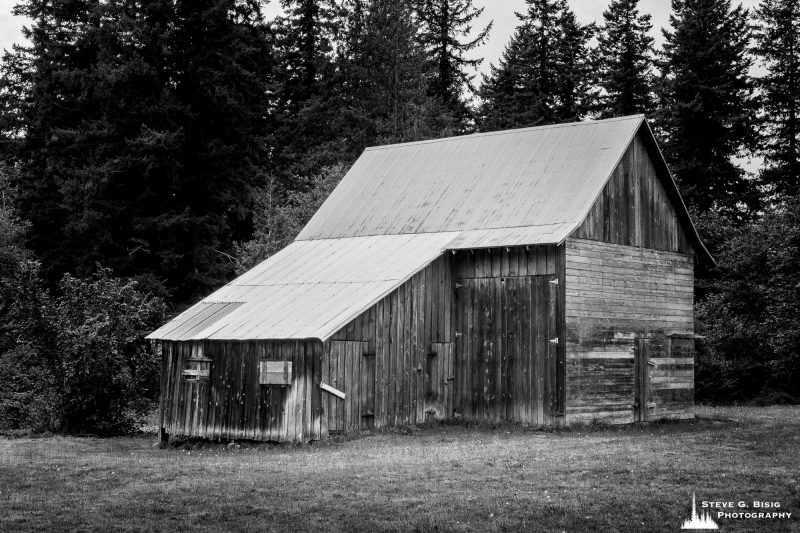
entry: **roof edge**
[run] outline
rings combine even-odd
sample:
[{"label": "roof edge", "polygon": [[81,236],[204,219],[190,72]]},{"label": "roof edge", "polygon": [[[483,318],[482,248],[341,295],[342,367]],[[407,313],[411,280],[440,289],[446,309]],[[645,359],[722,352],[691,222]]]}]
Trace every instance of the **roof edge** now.
[{"label": "roof edge", "polygon": [[648,121],[644,119],[637,132],[644,132],[643,137],[657,172],[662,178],[662,183],[665,187],[668,196],[676,208],[676,214],[687,232],[689,239],[695,246],[698,257],[708,262],[713,266],[717,266],[716,261],[704,244],[699,234],[681,194],[678,186]]}]

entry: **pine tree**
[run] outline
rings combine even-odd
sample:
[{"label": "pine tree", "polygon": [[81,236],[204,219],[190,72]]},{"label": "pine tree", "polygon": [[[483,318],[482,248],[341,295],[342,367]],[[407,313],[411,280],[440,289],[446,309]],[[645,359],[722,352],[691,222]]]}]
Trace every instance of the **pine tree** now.
[{"label": "pine tree", "polygon": [[595,29],[594,25],[584,26],[578,23],[576,16],[570,9],[563,9],[559,22],[562,31],[561,40],[557,49],[557,103],[555,109],[555,115],[559,122],[577,121],[589,113],[596,99],[596,62],[593,56],[593,52],[589,47],[589,42],[594,35]]},{"label": "pine tree", "polygon": [[484,43],[492,27],[492,21],[469,40],[475,20],[483,14],[484,8],[475,8],[472,0],[421,0],[419,9],[422,25],[422,40],[432,67],[433,77],[430,83],[429,93],[438,98],[449,111],[463,123],[468,120],[469,114],[464,94],[466,89],[471,92],[475,91],[472,81],[475,75],[469,72],[478,67],[483,59],[468,59],[466,55]]},{"label": "pine tree", "polygon": [[565,0],[526,0],[528,7],[526,12],[518,15],[520,23],[503,53],[498,66],[491,65],[490,75],[484,78],[480,93],[483,102],[480,112],[480,126],[483,131],[579,120],[588,112],[593,100],[592,87],[592,60],[588,44],[594,27],[579,25]]},{"label": "pine tree", "polygon": [[661,81],[661,108],[659,114],[659,128],[664,137],[663,147],[687,203],[699,213],[715,210],[735,221],[742,221],[757,207],[759,198],[754,183],[746,178],[743,171],[733,160],[736,155],[753,146],[757,120],[753,84],[748,74],[752,62],[747,54],[750,38],[748,12],[741,7],[731,8],[731,0],[672,0],[674,13],[670,19],[672,31],[665,30],[664,60],[660,65],[663,75]]},{"label": "pine tree", "polygon": [[763,133],[763,151],[765,155],[766,168],[761,172],[761,179],[773,192],[783,196],[794,196],[800,193],[800,167],[798,139],[800,135],[800,41],[800,0],[763,0],[755,13],[758,24],[756,28],[755,51],[767,72],[758,81],[763,97],[765,127]]},{"label": "pine tree", "polygon": [[17,50],[3,65],[15,69],[24,86],[3,108],[13,110],[11,124],[20,134],[13,156],[19,164],[18,199],[19,214],[30,221],[29,245],[41,258],[51,284],[66,271],[83,277],[95,270],[98,261],[119,275],[137,277],[146,289],[173,297],[176,302],[187,302],[219,285],[234,272],[228,256],[234,240],[249,232],[248,193],[264,162],[270,49],[260,12],[249,2],[238,0],[126,3],[90,1],[64,3],[30,0],[20,5],[20,12],[34,21],[28,35],[31,47]]},{"label": "pine tree", "polygon": [[652,88],[653,84],[653,38],[648,35],[652,28],[651,15],[639,13],[638,4],[640,0],[613,0],[603,15],[604,23],[598,34],[598,59],[599,83],[604,92],[600,100],[599,113],[601,118],[605,118],[652,112],[655,106]]}]

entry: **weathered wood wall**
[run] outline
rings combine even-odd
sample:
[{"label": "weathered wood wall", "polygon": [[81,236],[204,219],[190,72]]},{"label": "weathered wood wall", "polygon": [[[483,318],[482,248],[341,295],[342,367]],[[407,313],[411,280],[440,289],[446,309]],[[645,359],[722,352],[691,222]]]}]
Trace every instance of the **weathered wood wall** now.
[{"label": "weathered wood wall", "polygon": [[[310,341],[258,341],[238,342],[216,341],[162,342],[161,400],[159,410],[160,425],[171,435],[184,435],[215,439],[244,439],[278,441],[298,441],[319,439],[322,433],[322,408],[320,387],[322,342]],[[292,361],[292,386],[259,385],[259,360]],[[192,363],[191,359],[210,359],[209,381],[192,381],[182,376],[183,370]]]},{"label": "weathered wood wall", "polygon": [[[693,398],[689,374],[692,364],[689,348],[683,345],[680,365],[674,367],[655,359],[672,359],[673,355],[665,355],[661,348],[668,334],[674,332],[693,333],[693,259],[692,255],[587,240],[569,238],[566,245],[567,423],[597,419],[609,422],[632,422],[634,418],[634,364],[636,337],[648,337],[652,351],[650,357],[658,366],[650,370],[651,392],[657,385],[679,376],[683,392],[657,394],[649,401],[657,403],[649,409],[652,417],[669,417],[690,412]],[[657,350],[659,357],[652,356]]]},{"label": "weathered wood wall", "polygon": [[[344,399],[324,392],[323,430],[334,431],[419,423],[427,420],[450,418],[456,415],[496,420],[509,419],[545,424],[560,421],[563,415],[565,374],[563,332],[563,270],[563,247],[535,246],[504,249],[465,251],[444,255],[348,324],[323,345],[323,381],[346,394]],[[550,344],[549,340],[560,337],[563,342]]]},{"label": "weathered wood wall", "polygon": [[604,189],[581,226],[573,233],[573,237],[646,248],[692,254],[693,250],[676,214],[675,209],[660,181],[653,163],[643,140],[638,135],[628,148]]},{"label": "weathered wood wall", "polygon": [[549,246],[534,246],[458,253],[455,260],[456,307],[456,392],[454,403],[457,412],[466,417],[494,420],[513,420],[536,424],[563,423],[564,401],[564,365],[562,309],[563,267],[563,247]]}]

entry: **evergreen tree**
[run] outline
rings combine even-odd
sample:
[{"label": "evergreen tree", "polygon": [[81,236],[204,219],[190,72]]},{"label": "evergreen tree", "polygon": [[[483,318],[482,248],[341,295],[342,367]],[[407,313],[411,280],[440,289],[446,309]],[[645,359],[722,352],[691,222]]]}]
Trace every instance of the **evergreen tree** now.
[{"label": "evergreen tree", "polygon": [[588,45],[595,32],[594,25],[584,26],[578,23],[575,15],[570,9],[563,9],[558,23],[561,29],[561,39],[557,50],[556,75],[557,85],[555,115],[557,122],[578,121],[590,111],[597,97],[596,92],[596,63],[593,52]]},{"label": "evergreen tree", "polygon": [[[245,0],[208,0],[176,3],[75,1],[70,3],[27,0],[18,11],[34,21],[27,35],[31,47],[17,49],[2,68],[15,68],[15,77],[24,79],[24,91],[0,91],[12,98],[3,106],[13,119],[5,125],[23,133],[13,157],[19,162],[18,205],[20,214],[31,222],[29,245],[41,257],[51,284],[66,271],[85,277],[99,261],[119,275],[138,277],[146,288],[187,302],[221,284],[234,270],[228,256],[234,240],[250,233],[247,194],[264,162],[270,49],[257,5]],[[3,83],[16,83],[13,76],[3,77]]]},{"label": "evergreen tree", "polygon": [[800,47],[800,0],[763,0],[755,13],[759,23],[756,27],[755,50],[767,72],[758,80],[763,97],[765,129],[763,139],[766,167],[761,174],[761,179],[775,193],[786,196],[794,196],[800,193],[800,167],[798,141],[800,133]]},{"label": "evergreen tree", "polygon": [[521,22],[503,53],[498,66],[492,65],[490,75],[484,78],[480,93],[483,102],[480,112],[480,127],[485,131],[579,120],[588,112],[593,100],[592,83],[592,61],[588,43],[593,33],[593,27],[581,26],[567,5],[566,0],[526,0],[529,9],[523,14],[517,14]]},{"label": "evergreen tree", "polygon": [[638,4],[640,0],[613,0],[603,15],[604,23],[598,34],[598,65],[599,83],[604,92],[600,100],[599,113],[601,118],[606,118],[652,112],[654,108],[653,85],[653,68],[654,60],[652,52],[653,40],[648,34],[652,28],[651,15],[639,13]]},{"label": "evergreen tree", "polygon": [[274,54],[276,59],[275,78],[275,110],[276,127],[271,139],[272,151],[270,171],[274,185],[281,198],[289,191],[302,188],[304,179],[337,159],[336,149],[327,149],[326,144],[337,137],[333,125],[337,111],[337,103],[333,94],[336,74],[333,59],[333,38],[338,32],[338,15],[331,0],[281,0],[285,13],[273,21],[275,41]]},{"label": "evergreen tree", "polygon": [[468,59],[466,55],[485,42],[491,30],[492,21],[470,40],[474,21],[483,14],[484,8],[475,8],[472,0],[421,0],[419,9],[422,23],[422,41],[425,46],[433,77],[430,83],[429,93],[438,98],[450,113],[464,122],[468,119],[469,114],[464,97],[465,88],[473,93],[475,89],[472,83],[474,76],[469,71],[478,67],[483,59]]},{"label": "evergreen tree", "polygon": [[348,45],[340,58],[339,67],[345,79],[341,94],[344,108],[352,111],[364,132],[363,140],[369,145],[433,138],[452,133],[456,125],[450,109],[435,95],[430,83],[435,77],[435,65],[427,61],[426,49],[420,37],[421,25],[412,0],[373,0],[364,4],[359,20],[351,17],[346,25],[348,29],[346,39]]},{"label": "evergreen tree", "polygon": [[733,160],[736,155],[753,146],[757,119],[753,83],[748,74],[752,62],[747,54],[750,38],[748,12],[740,6],[732,9],[730,0],[672,0],[673,13],[670,19],[672,31],[665,30],[664,60],[660,65],[663,75],[660,85],[662,90],[659,125],[664,137],[663,147],[687,203],[700,213],[716,210],[735,221],[743,221],[758,205],[758,194],[753,182],[746,178],[743,171]]}]

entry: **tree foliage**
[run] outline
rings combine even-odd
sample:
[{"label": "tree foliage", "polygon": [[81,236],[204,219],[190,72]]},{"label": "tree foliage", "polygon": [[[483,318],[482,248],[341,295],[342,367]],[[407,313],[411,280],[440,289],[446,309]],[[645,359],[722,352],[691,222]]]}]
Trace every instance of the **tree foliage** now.
[{"label": "tree foliage", "polygon": [[707,337],[698,358],[698,393],[702,399],[718,401],[747,401],[759,398],[769,401],[800,401],[800,266],[800,201],[795,198],[785,206],[770,209],[762,219],[748,226],[736,229],[720,248],[717,258],[719,266],[718,278],[714,283],[712,294],[699,304],[697,310],[698,332]]},{"label": "tree foliage", "polygon": [[19,133],[12,158],[20,164],[18,204],[20,215],[31,222],[28,243],[42,260],[47,278],[54,283],[65,271],[88,276],[100,260],[120,275],[136,277],[149,287],[182,303],[204,293],[226,279],[233,270],[225,255],[234,240],[249,234],[248,192],[256,183],[266,155],[265,131],[268,114],[269,40],[256,3],[239,0],[209,0],[167,3],[75,1],[66,3],[29,0],[19,5],[18,13],[34,20],[26,35],[32,44],[26,48],[19,47],[4,61],[3,93],[8,116],[5,127]]},{"label": "tree foliage", "polygon": [[473,35],[473,25],[482,14],[485,8],[475,8],[472,0],[419,0],[419,10],[421,22],[421,41],[425,47],[427,58],[430,63],[431,79],[429,83],[429,93],[436,97],[453,116],[464,124],[469,118],[470,113],[464,97],[465,91],[474,92],[475,88],[472,82],[475,76],[472,72],[483,61],[479,58],[468,58],[467,54],[473,51],[487,40],[493,24],[492,22]]},{"label": "tree foliage", "polygon": [[661,62],[659,128],[663,138],[662,145],[687,204],[701,214],[714,209],[739,222],[748,218],[759,205],[758,191],[734,160],[736,156],[754,148],[756,138],[757,108],[753,83],[748,73],[753,61],[748,54],[751,34],[747,11],[740,6],[732,8],[730,0],[672,0],[673,13],[670,18],[671,30],[665,30],[664,56]]},{"label": "tree foliage", "polygon": [[595,97],[592,53],[588,45],[595,27],[580,25],[564,0],[526,0],[528,6],[525,13],[517,14],[520,23],[503,53],[498,65],[492,65],[488,76],[484,78],[480,93],[483,103],[480,110],[479,125],[484,131],[580,120],[589,112]]},{"label": "tree foliage", "polygon": [[764,120],[763,143],[766,165],[761,174],[762,181],[770,188],[770,193],[785,197],[797,196],[800,192],[800,165],[798,149],[798,137],[800,133],[800,120],[798,116],[800,103],[800,3],[796,0],[763,0],[756,11],[755,51],[767,72],[756,81],[763,94]]},{"label": "tree foliage", "polygon": [[655,106],[653,90],[653,38],[648,34],[652,28],[651,15],[639,13],[639,0],[613,0],[603,15],[603,24],[599,30],[597,51],[599,84],[604,93],[600,98],[598,109],[600,118],[606,118],[652,112]]}]

